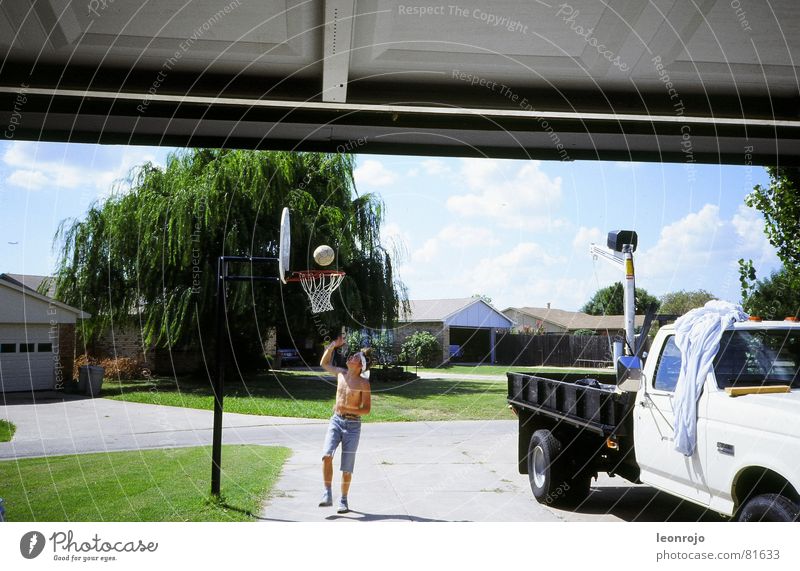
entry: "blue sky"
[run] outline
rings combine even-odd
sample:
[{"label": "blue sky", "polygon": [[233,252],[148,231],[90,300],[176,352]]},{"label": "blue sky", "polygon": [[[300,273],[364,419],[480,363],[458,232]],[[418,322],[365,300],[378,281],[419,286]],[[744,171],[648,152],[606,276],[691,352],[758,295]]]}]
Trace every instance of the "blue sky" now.
[{"label": "blue sky", "polygon": [[[761,276],[780,266],[763,233],[763,220],[757,212],[744,206],[744,198],[754,184],[765,184],[768,178],[762,167],[598,162],[552,162],[360,155],[355,175],[358,191],[379,193],[386,206],[385,242],[398,252],[398,272],[413,298],[463,297],[478,293],[488,295],[499,309],[511,306],[551,306],[577,310],[597,289],[621,278],[616,270],[602,261],[593,262],[587,251],[591,242],[604,243],[607,230],[635,229],[639,234],[637,285],[656,295],[679,289],[705,288],[721,298],[736,301],[740,298],[736,259],[752,257]],[[162,164],[170,149],[156,148],[0,141],[0,272],[47,274],[55,267],[52,238],[61,219],[83,216],[91,203],[108,195],[132,166],[147,160]]]}]

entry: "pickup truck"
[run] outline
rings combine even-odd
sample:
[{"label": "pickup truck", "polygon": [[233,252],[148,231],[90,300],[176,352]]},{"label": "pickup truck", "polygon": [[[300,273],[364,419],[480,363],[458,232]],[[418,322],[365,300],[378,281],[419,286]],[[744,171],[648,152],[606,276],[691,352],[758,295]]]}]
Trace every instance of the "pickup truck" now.
[{"label": "pickup truck", "polygon": [[576,506],[589,496],[591,480],[601,471],[647,485],[740,521],[797,521],[800,505],[800,324],[792,321],[749,321],[734,324],[724,332],[720,347],[698,403],[697,446],[690,458],[675,450],[673,401],[682,358],[676,345],[674,325],[660,328],[637,378],[597,377],[593,379],[547,377],[508,372],[508,403],[519,419],[519,471],[528,475],[533,495],[539,502],[565,507]]}]

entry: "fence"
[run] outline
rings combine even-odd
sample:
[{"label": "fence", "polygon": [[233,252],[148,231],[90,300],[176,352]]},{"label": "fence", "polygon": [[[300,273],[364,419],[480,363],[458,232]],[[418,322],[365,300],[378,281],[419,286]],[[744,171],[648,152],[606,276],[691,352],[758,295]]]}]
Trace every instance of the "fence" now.
[{"label": "fence", "polygon": [[496,357],[498,364],[509,365],[538,366],[612,366],[612,347],[613,337],[580,335],[539,335],[507,334],[498,340],[496,348]]}]

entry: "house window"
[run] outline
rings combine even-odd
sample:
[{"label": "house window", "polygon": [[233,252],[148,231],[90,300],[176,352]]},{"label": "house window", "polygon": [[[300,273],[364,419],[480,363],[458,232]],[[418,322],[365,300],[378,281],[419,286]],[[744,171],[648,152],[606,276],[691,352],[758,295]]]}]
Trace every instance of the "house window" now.
[{"label": "house window", "polygon": [[19,346],[19,352],[22,353],[31,353],[35,352],[35,343],[21,343]]},{"label": "house window", "polygon": [[37,349],[38,352],[52,352],[52,343],[39,343]]},{"label": "house window", "polygon": [[16,351],[16,344],[14,343],[3,343],[1,344],[0,345],[0,353],[15,353]]}]

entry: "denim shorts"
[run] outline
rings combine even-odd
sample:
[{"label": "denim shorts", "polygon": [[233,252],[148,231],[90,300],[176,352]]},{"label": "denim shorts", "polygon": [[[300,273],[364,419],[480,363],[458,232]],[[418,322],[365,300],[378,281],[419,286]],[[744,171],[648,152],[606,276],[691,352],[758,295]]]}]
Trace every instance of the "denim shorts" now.
[{"label": "denim shorts", "polygon": [[323,451],[323,456],[333,456],[336,449],[341,442],[342,448],[342,452],[340,466],[341,471],[352,473],[354,469],[356,452],[358,447],[362,422],[360,419],[356,420],[352,420],[346,419],[336,413],[331,417],[325,440]]}]

